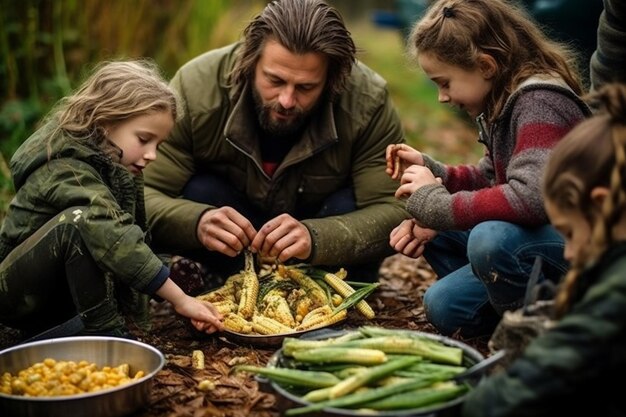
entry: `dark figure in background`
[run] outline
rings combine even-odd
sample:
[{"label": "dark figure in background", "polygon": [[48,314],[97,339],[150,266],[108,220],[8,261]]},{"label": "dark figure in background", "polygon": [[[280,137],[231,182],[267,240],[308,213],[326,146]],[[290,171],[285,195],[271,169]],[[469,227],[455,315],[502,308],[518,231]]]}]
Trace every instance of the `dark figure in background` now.
[{"label": "dark figure in background", "polygon": [[604,8],[599,19],[597,34],[597,48],[591,57],[590,68],[590,72],[591,88],[596,90],[605,84],[612,82],[618,82],[622,83],[626,82],[626,2],[619,0],[603,0]]}]

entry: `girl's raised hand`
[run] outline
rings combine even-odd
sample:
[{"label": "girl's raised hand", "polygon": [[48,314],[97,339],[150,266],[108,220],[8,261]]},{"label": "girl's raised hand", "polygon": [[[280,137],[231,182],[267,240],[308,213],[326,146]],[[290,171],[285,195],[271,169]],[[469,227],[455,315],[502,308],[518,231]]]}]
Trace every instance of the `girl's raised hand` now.
[{"label": "girl's raised hand", "polygon": [[410,146],[405,144],[393,144],[386,147],[386,173],[394,180],[400,179],[405,170],[412,165],[418,165],[423,166],[424,162],[422,154]]},{"label": "girl's raised hand", "polygon": [[409,197],[420,187],[431,184],[441,184],[442,182],[441,178],[435,177],[431,170],[425,166],[413,165],[406,169],[401,178],[401,184],[396,191],[395,196],[397,198]]}]

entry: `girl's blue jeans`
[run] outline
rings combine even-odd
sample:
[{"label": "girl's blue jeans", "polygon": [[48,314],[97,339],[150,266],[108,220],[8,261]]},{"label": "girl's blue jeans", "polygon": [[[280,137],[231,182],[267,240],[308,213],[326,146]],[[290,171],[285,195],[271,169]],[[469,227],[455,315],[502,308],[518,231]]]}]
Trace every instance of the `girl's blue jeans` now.
[{"label": "girl's blue jeans", "polygon": [[550,225],[532,228],[501,221],[486,221],[467,231],[442,231],[426,246],[424,256],[439,278],[424,294],[424,306],[427,319],[444,335],[451,335],[457,332],[466,338],[491,334],[505,311],[520,308],[523,304],[528,279],[536,256],[544,258],[540,281],[547,279],[558,282],[565,273],[569,265],[563,257],[564,241],[560,234]]}]

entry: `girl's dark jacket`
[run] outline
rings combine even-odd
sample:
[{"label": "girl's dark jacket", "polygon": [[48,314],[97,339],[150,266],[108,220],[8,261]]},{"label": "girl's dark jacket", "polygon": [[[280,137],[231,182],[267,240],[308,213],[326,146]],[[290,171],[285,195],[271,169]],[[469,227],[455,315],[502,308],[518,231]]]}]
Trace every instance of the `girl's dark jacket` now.
[{"label": "girl's dark jacket", "polygon": [[626,415],[626,404],[623,381],[626,370],[626,243],[622,242],[607,252],[596,265],[579,277],[580,288],[574,298],[571,310],[552,328],[532,341],[521,356],[509,366],[507,370],[484,379],[468,396],[463,408],[463,417],[546,416],[622,416]]},{"label": "girl's dark jacket", "polygon": [[159,288],[168,277],[170,271],[146,244],[146,225],[143,195],[143,180],[141,176],[134,176],[125,168],[85,141],[72,139],[62,134],[57,134],[49,141],[55,122],[48,122],[23,143],[13,156],[10,163],[16,194],[10,205],[0,233],[0,262],[12,250],[47,222],[64,210],[73,207],[82,210],[81,235],[92,257],[103,271],[112,273],[116,278],[140,292],[151,294]]}]

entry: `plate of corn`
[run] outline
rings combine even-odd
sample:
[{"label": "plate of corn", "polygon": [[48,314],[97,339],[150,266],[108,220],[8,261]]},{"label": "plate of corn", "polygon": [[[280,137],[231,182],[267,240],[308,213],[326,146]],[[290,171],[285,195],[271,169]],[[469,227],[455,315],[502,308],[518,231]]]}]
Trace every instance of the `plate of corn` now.
[{"label": "plate of corn", "polygon": [[281,348],[274,353],[265,367],[243,364],[236,366],[234,371],[254,373],[262,389],[275,394],[281,415],[314,417],[357,416],[366,415],[404,417],[456,415],[467,393],[479,380],[457,380],[453,378],[485,358],[482,354],[465,343],[444,336],[409,330],[384,328],[375,326],[362,326],[358,328],[339,330],[325,329],[313,332],[299,338],[285,337]]},{"label": "plate of corn", "polygon": [[378,287],[380,283],[363,283],[347,281],[347,272],[343,268],[333,273],[304,264],[286,265],[281,263],[261,264],[258,268],[252,253],[246,250],[244,269],[228,278],[223,286],[204,294],[199,294],[196,298],[211,302],[224,317],[224,336],[236,342],[255,345],[279,346],[285,337],[297,337],[315,330],[330,327],[347,319],[347,310],[352,307],[369,320],[375,318],[375,312],[365,299]]}]

